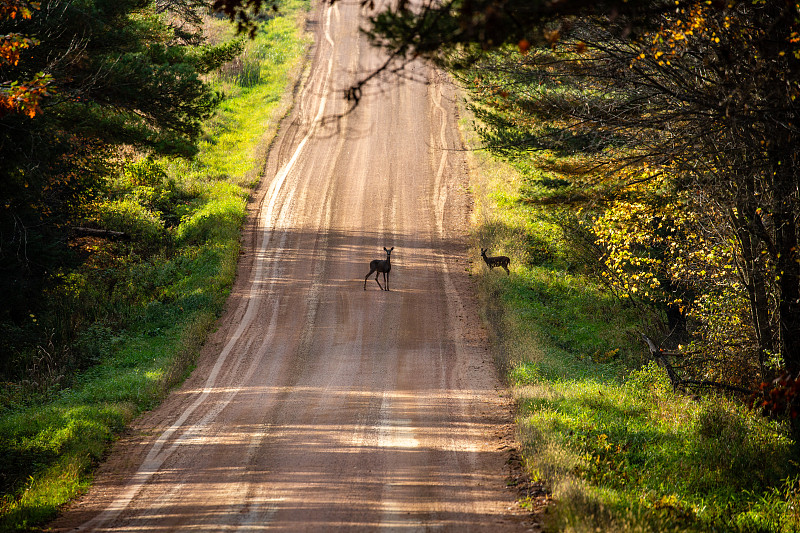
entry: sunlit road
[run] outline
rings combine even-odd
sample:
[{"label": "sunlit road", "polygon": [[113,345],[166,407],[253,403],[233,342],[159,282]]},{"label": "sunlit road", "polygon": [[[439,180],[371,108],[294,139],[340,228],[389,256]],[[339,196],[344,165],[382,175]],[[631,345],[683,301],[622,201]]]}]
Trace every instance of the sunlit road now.
[{"label": "sunlit road", "polygon": [[[341,1],[316,8],[308,27],[317,35],[310,72],[272,149],[262,182],[252,204],[237,281],[219,329],[205,347],[193,376],[158,409],[139,420],[101,468],[93,489],[51,526],[56,529],[96,531],[401,530],[497,531],[521,529],[509,511],[514,495],[505,488],[506,457],[500,438],[508,432],[508,407],[504,404],[465,272],[469,259],[465,239],[468,220],[467,171],[456,126],[454,94],[444,78],[421,63],[407,67],[412,80],[378,79],[366,86],[359,106],[349,113],[343,90],[384,60],[357,31],[363,14],[358,2]],[[383,247],[394,247],[389,291],[380,291],[373,278],[362,288],[370,260],[386,258]]]}]

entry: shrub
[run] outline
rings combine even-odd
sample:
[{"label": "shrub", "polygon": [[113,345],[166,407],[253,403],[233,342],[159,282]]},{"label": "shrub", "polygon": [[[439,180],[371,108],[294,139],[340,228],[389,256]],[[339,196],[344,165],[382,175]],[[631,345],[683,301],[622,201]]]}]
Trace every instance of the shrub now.
[{"label": "shrub", "polygon": [[126,181],[134,186],[144,186],[155,187],[166,181],[167,177],[166,171],[163,165],[152,158],[148,157],[140,160],[128,163],[123,170],[123,175]]},{"label": "shrub", "polygon": [[166,236],[163,222],[159,216],[133,200],[124,199],[107,201],[98,205],[96,214],[98,223],[104,228],[125,233],[134,241],[149,247],[155,247],[163,243]]},{"label": "shrub", "polygon": [[210,199],[201,207],[192,213],[184,216],[176,232],[176,237],[182,244],[198,244],[212,241],[219,242],[238,235],[240,223],[245,213],[245,202],[241,188],[226,184],[216,184]]}]

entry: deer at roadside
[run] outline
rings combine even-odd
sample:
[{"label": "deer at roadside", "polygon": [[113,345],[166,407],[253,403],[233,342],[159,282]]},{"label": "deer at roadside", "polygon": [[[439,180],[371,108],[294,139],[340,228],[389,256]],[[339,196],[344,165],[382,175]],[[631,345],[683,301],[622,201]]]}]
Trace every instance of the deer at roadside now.
[{"label": "deer at roadside", "polygon": [[510,272],[508,266],[510,262],[509,257],[505,256],[494,256],[494,257],[485,255],[488,250],[481,248],[481,256],[486,264],[489,266],[490,270],[497,266],[502,267],[510,276]]},{"label": "deer at roadside", "polygon": [[[365,277],[364,290],[366,290],[367,281],[371,274],[375,271],[375,279],[382,291],[383,290],[389,291],[388,276],[391,269],[390,255],[394,247],[388,249],[384,246],[384,251],[386,252],[387,256],[385,260],[372,260],[370,263],[370,271]],[[380,283],[378,279],[380,273],[383,273],[384,281],[386,285],[385,289]]]}]

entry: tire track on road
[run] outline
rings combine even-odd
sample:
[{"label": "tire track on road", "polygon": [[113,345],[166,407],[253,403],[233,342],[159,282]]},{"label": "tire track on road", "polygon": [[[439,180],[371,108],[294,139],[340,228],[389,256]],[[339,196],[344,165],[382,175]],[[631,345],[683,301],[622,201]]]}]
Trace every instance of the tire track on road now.
[{"label": "tire track on road", "polygon": [[[79,531],[92,530],[116,519],[157,472],[179,445],[196,435],[226,407],[239,391],[233,389],[199,421],[191,425],[167,448],[167,443],[182,428],[193,413],[206,402],[215,388],[217,377],[244,332],[251,326],[259,310],[264,291],[256,282],[263,279],[265,255],[273,233],[270,226],[283,184],[321,121],[327,102],[327,94],[333,68],[333,52],[331,51],[318,110],[309,130],[299,144],[290,160],[278,173],[271,183],[265,198],[266,206],[260,208],[259,224],[263,237],[257,253],[255,271],[251,281],[246,311],[242,320],[218,357],[197,399],[158,437],[139,468],[117,499],[96,517],[79,527]],[[334,42],[330,34],[331,14],[339,9],[336,4],[327,8],[325,33],[327,42],[333,47]],[[272,321],[277,316],[278,300],[272,303]],[[255,369],[258,359],[254,358],[248,370],[248,378]],[[275,333],[272,326],[264,342],[268,342]],[[248,353],[245,349],[239,356],[240,360]]]}]

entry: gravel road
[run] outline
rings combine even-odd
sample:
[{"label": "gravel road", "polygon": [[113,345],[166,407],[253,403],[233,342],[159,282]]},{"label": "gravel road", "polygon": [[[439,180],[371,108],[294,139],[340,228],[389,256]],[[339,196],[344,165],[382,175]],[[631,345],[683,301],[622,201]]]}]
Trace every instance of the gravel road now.
[{"label": "gravel road", "polygon": [[[360,104],[352,110],[343,96],[345,88],[385,60],[357,31],[364,12],[358,1],[319,5],[309,16],[308,27],[316,37],[309,74],[296,95],[296,104],[272,146],[262,181],[251,202],[236,284],[219,327],[205,346],[193,375],[158,408],[137,420],[100,469],[93,488],[50,526],[57,531],[241,531],[266,530],[519,531],[529,527],[505,484],[513,432],[511,407],[496,375],[472,293],[466,235],[469,221],[468,171],[458,134],[455,95],[446,77],[420,62],[408,66],[405,78],[376,79],[365,87]],[[394,247],[388,291],[381,291],[372,277],[363,287],[371,259],[385,259],[384,247]]]}]

